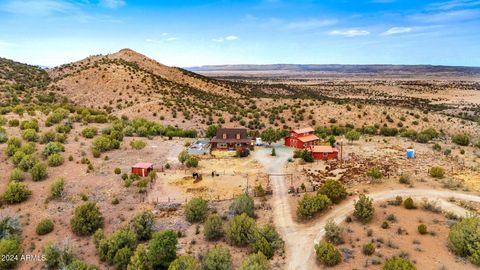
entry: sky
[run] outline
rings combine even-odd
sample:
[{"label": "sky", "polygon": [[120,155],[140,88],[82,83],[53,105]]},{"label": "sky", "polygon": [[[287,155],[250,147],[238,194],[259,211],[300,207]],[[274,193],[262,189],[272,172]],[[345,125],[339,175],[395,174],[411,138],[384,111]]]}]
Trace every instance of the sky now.
[{"label": "sky", "polygon": [[26,63],[51,67],[79,60],[91,55],[112,53],[124,48],[130,48],[167,65],[186,67],[217,64],[426,64],[441,65],[480,66],[480,0],[299,0],[295,1],[279,0],[254,0],[232,1],[185,0],[179,1],[149,0],[0,0],[0,56]]}]

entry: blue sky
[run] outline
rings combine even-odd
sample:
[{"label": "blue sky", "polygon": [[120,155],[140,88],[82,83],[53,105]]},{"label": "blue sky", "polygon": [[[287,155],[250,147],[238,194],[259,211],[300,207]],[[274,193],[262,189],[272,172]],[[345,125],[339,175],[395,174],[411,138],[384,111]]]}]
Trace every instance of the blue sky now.
[{"label": "blue sky", "polygon": [[136,50],[165,64],[179,66],[190,66],[216,64],[267,64],[271,63],[330,64],[430,64],[480,66],[480,0],[402,0],[301,0],[297,1],[275,0],[214,1],[188,0],[179,1],[85,0],[1,0],[0,5],[0,56],[31,64],[53,66],[81,59],[90,55],[111,53],[127,47]]}]

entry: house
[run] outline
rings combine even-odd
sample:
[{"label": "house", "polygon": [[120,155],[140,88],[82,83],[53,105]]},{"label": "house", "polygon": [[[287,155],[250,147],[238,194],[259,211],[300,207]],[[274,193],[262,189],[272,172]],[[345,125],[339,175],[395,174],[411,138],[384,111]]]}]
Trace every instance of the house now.
[{"label": "house", "polygon": [[247,134],[247,128],[219,128],[216,133],[216,137],[215,135],[210,142],[211,146],[211,150],[231,150],[231,151],[239,149],[250,149],[252,140]]},{"label": "house", "polygon": [[134,174],[144,177],[148,176],[151,171],[153,171],[153,164],[151,163],[145,163],[141,162],[143,163],[138,163],[133,166],[132,167],[132,174]]},{"label": "house", "polygon": [[325,160],[338,159],[338,149],[330,146],[326,146],[314,145],[316,146],[312,146],[307,150],[311,152],[312,156],[315,160]]},{"label": "house", "polygon": [[310,147],[318,144],[319,140],[319,139],[314,133],[314,129],[310,127],[306,127],[308,128],[299,129],[291,131],[289,135],[285,139],[285,146],[293,147],[301,149],[306,149]]}]

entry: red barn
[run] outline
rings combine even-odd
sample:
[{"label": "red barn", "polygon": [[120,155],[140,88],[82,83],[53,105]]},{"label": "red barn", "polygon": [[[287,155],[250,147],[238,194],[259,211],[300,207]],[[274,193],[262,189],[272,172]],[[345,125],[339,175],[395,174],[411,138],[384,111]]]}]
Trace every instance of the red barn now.
[{"label": "red barn", "polygon": [[319,143],[319,138],[315,135],[314,134],[314,129],[310,127],[306,128],[291,131],[289,135],[285,139],[285,146],[293,147],[301,149],[306,149],[315,145]]},{"label": "red barn", "polygon": [[152,170],[153,172],[153,164],[151,163],[138,163],[133,166],[132,167],[132,174],[135,174],[144,177],[148,176],[148,175]]},{"label": "red barn", "polygon": [[324,146],[317,145],[310,147],[309,150],[312,154],[312,157],[316,160],[324,160],[337,159],[338,157],[338,149],[330,146]]}]

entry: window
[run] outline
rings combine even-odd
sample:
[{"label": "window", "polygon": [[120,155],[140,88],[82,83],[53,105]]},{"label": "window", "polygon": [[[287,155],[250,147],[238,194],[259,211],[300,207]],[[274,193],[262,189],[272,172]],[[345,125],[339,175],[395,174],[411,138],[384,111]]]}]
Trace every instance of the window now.
[{"label": "window", "polygon": [[323,156],[326,157],[328,156],[328,152],[323,152]]},{"label": "window", "polygon": [[227,139],[227,134],[225,133],[224,132],[222,138],[225,139]]},{"label": "window", "polygon": [[236,135],[236,139],[239,140],[240,138],[240,133],[237,133]]}]

